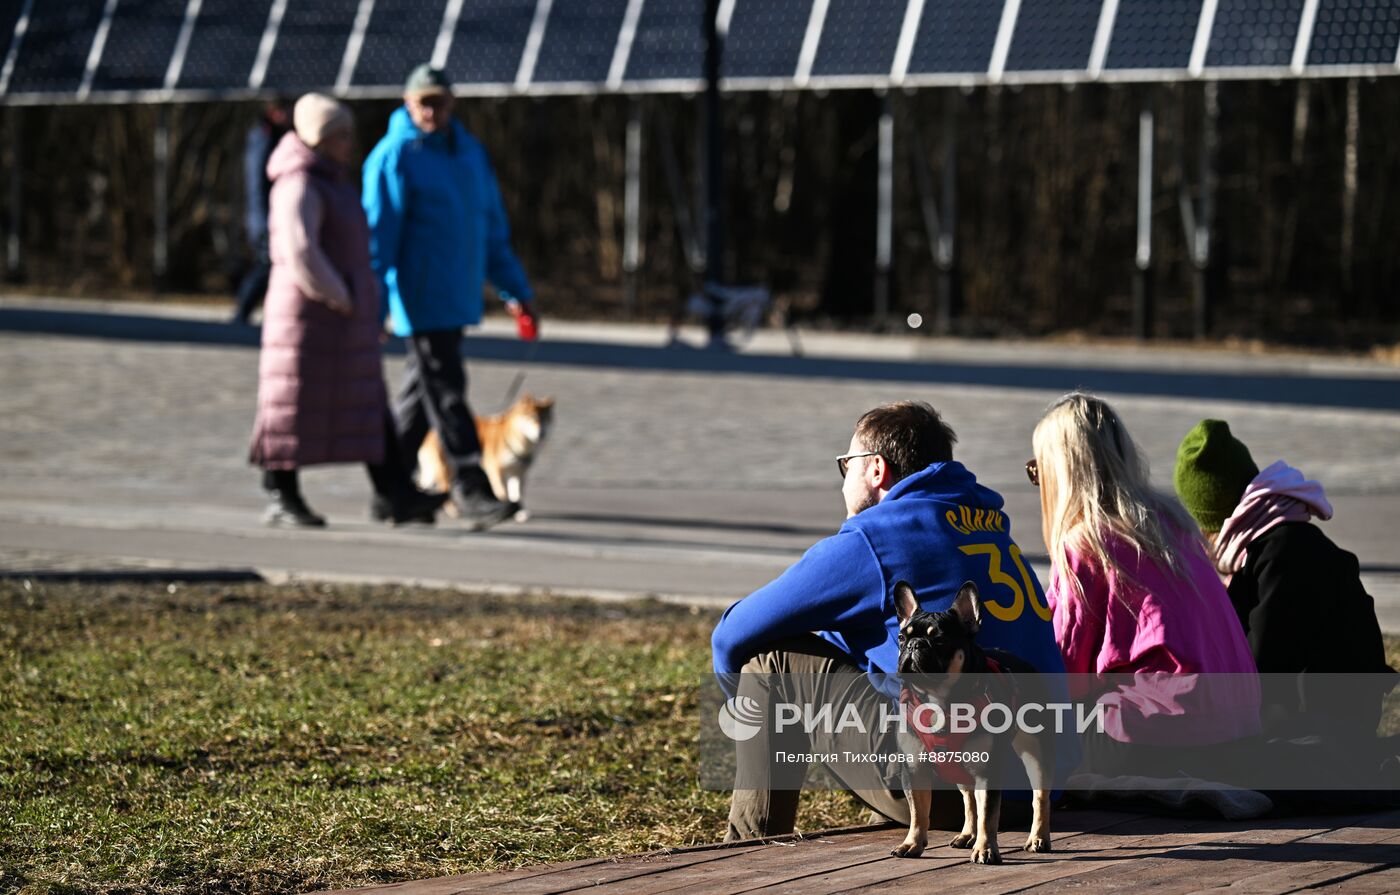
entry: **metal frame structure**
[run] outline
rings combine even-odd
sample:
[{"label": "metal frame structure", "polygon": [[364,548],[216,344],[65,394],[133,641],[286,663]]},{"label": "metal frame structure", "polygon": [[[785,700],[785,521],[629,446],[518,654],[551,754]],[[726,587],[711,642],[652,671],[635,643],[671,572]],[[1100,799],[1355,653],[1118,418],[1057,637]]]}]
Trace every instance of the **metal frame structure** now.
[{"label": "metal frame structure", "polygon": [[[1400,4],[1386,0],[1298,0],[1297,20],[1286,23],[1292,43],[1271,64],[1256,64],[1266,53],[1250,47],[1222,52],[1216,34],[1221,6],[1230,0],[1198,0],[1200,11],[1188,57],[1169,67],[1140,67],[1114,60],[1114,49],[1127,39],[1115,30],[1129,0],[1098,0],[1091,45],[1067,50],[1081,65],[1042,69],[1018,62],[1016,51],[1023,42],[1037,40],[1036,23],[1024,21],[1028,5],[1056,6],[1055,0],[1001,0],[994,41],[983,65],[952,71],[921,70],[916,53],[932,33],[953,25],[934,16],[951,16],[961,4],[928,0],[906,0],[889,65],[873,62],[861,73],[835,72],[823,64],[823,49],[833,38],[826,21],[835,0],[719,0],[719,31],[723,35],[748,7],[768,9],[770,18],[789,18],[804,34],[790,73],[779,76],[721,73],[720,88],[725,92],[858,89],[877,90],[1048,84],[1173,82],[1203,80],[1382,77],[1400,73]],[[165,65],[147,86],[115,89],[99,84],[116,19],[142,0],[85,0],[99,10],[79,78],[70,90],[25,89],[14,84],[15,73],[24,71],[40,0],[18,0],[20,7],[0,68],[0,103],[11,105],[191,102],[252,99],[285,91],[267,82],[269,64],[283,41],[290,40],[283,26],[290,13],[302,12],[320,0],[272,0],[245,80],[232,73],[227,87],[182,87],[182,74],[191,43],[209,17],[208,0],[185,0],[184,16]],[[650,6],[681,6],[701,17],[707,0],[622,0],[609,65],[596,79],[542,80],[535,75],[552,19],[575,11],[590,0],[517,0],[517,5],[532,4],[529,26],[518,48],[514,77],[488,81],[460,80],[454,88],[464,96],[695,93],[705,90],[702,40],[678,56],[677,68],[689,68],[694,75],[681,77],[632,71],[630,64]],[[1338,6],[1363,14],[1348,27],[1367,37],[1373,23],[1395,32],[1383,59],[1337,63],[1313,61],[1319,13]],[[300,89],[322,89],[350,99],[392,98],[400,93],[400,83],[359,83],[356,70],[378,0],[357,0],[347,22],[343,53],[327,83],[300,85]],[[431,58],[445,67],[457,38],[467,0],[445,0]],[[1219,60],[1232,52],[1239,58],[1227,65]],[[81,1],[43,7],[82,7]],[[1360,49],[1362,55],[1377,56],[1381,51]],[[1287,3],[1253,3],[1257,6],[1282,6]]]}]

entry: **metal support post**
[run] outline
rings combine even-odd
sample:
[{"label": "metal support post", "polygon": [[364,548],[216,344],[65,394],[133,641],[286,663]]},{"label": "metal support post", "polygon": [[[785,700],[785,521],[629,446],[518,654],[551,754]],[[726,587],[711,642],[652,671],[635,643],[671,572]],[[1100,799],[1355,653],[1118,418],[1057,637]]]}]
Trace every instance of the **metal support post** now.
[{"label": "metal support post", "polygon": [[22,109],[9,105],[5,110],[5,119],[8,148],[8,191],[9,209],[6,245],[6,277],[11,282],[22,281],[23,173],[22,140]]},{"label": "metal support post", "polygon": [[1140,112],[1139,125],[1137,244],[1135,260],[1136,269],[1134,283],[1133,332],[1138,339],[1147,339],[1151,336],[1153,311],[1152,254],[1152,213],[1154,114],[1150,103]]},{"label": "metal support post", "polygon": [[642,210],[641,184],[643,139],[642,101],[640,97],[632,97],[629,101],[629,113],[626,128],[625,152],[624,227],[623,267],[624,275],[624,312],[630,318],[636,314],[638,305],[638,273],[642,258],[641,216]]},{"label": "metal support post", "polygon": [[878,165],[877,188],[876,253],[875,263],[876,271],[873,312],[877,325],[884,325],[888,320],[890,313],[890,275],[892,264],[894,132],[894,115],[891,97],[886,93],[881,96],[881,107],[878,125]]},{"label": "metal support post", "polygon": [[154,225],[153,276],[157,290],[164,288],[168,272],[169,246],[169,158],[170,151],[169,108],[163,104],[158,106],[154,142]]},{"label": "metal support post", "polygon": [[1341,260],[1343,288],[1348,293],[1352,292],[1354,280],[1354,263],[1356,243],[1356,214],[1359,182],[1358,178],[1360,110],[1359,81],[1355,78],[1349,78],[1346,85],[1345,122],[1345,140],[1343,174]]},{"label": "metal support post", "polygon": [[[705,0],[703,31],[705,38],[704,74],[705,79],[704,112],[706,201],[704,211],[705,229],[705,287],[708,294],[710,285],[723,285],[727,280],[725,268],[726,257],[723,225],[724,215],[724,174],[722,113],[720,83],[723,36],[719,29],[720,0]],[[717,296],[712,296],[709,329],[711,345],[723,344],[725,323],[721,303]]]},{"label": "metal support post", "polygon": [[1193,336],[1201,340],[1208,335],[1212,324],[1212,306],[1209,271],[1212,260],[1212,231],[1214,212],[1215,173],[1218,138],[1219,99],[1217,82],[1207,82],[1203,88],[1203,113],[1199,162],[1200,196],[1198,204],[1186,197],[1183,206],[1189,255],[1192,262],[1193,307]]},{"label": "metal support post", "polygon": [[948,90],[945,96],[943,126],[942,215],[935,255],[935,263],[939,271],[938,290],[937,331],[945,335],[951,331],[953,321],[960,312],[958,297],[959,285],[956,264],[957,186],[957,142],[960,95],[957,90]]}]

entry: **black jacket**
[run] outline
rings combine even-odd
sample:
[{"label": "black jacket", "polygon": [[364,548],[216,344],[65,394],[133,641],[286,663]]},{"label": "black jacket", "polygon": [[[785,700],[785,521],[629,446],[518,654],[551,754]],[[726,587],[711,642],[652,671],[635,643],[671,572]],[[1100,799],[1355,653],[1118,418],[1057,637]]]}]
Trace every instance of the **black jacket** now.
[{"label": "black jacket", "polygon": [[[1269,531],[1248,545],[1245,567],[1234,575],[1228,589],[1259,671],[1264,674],[1329,673],[1388,673],[1384,645],[1373,601],[1360,580],[1358,558],[1337,546],[1316,526],[1308,522],[1286,522]],[[1266,678],[1263,683],[1266,729],[1286,716],[1319,715],[1373,732],[1380,707],[1376,681],[1304,679]]]}]

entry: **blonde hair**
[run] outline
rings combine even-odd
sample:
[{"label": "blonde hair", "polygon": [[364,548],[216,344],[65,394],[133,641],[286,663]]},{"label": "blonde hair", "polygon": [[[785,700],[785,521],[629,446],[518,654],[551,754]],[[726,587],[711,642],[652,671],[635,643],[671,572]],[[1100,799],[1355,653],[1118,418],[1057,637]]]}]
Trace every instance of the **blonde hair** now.
[{"label": "blonde hair", "polygon": [[1082,586],[1066,565],[1070,550],[1093,561],[1106,575],[1110,573],[1131,580],[1132,576],[1115,561],[1107,546],[1111,540],[1125,543],[1164,572],[1182,579],[1194,592],[1195,584],[1176,559],[1181,537],[1200,537],[1184,507],[1173,497],[1152,488],[1147,463],[1116,412],[1104,401],[1085,392],[1070,393],[1051,405],[1034,430],[1033,445],[1040,485],[1043,534],[1050,554],[1053,572],[1071,585],[1082,600]]}]

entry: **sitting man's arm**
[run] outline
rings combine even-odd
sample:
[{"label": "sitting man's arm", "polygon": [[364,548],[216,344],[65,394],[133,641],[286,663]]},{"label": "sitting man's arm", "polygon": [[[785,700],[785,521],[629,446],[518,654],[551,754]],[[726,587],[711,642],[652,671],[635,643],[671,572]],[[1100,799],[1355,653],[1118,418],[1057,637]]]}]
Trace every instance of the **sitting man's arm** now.
[{"label": "sitting man's arm", "polygon": [[712,634],[713,667],[728,695],[733,696],[742,666],[768,645],[783,638],[814,631],[835,629],[863,613],[876,614],[887,599],[877,561],[865,536],[857,530],[843,531],[814,545],[797,563],[787,569],[781,576],[728,608]]}]

